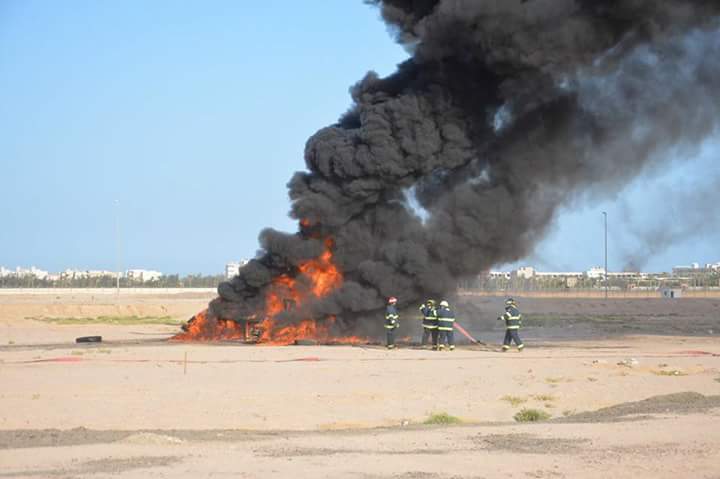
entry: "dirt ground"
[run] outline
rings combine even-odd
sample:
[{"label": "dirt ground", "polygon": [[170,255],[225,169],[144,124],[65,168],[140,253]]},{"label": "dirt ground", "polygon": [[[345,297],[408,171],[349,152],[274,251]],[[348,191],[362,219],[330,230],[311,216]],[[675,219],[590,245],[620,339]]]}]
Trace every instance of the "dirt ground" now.
[{"label": "dirt ground", "polygon": [[[504,329],[495,319],[502,307],[502,298],[460,298],[457,305],[459,322],[484,344],[462,346],[454,352],[434,352],[408,344],[392,352],[378,346],[246,346],[232,343],[210,344],[171,343],[165,340],[178,329],[171,325],[62,325],[42,321],[52,317],[91,317],[111,315],[188,317],[206,304],[209,296],[93,297],[78,295],[2,297],[0,303],[0,478],[294,477],[299,478],[544,478],[585,477],[720,478],[720,299],[589,299],[519,299],[526,326],[521,332],[528,346],[524,353],[498,351]],[[525,408],[546,412],[551,419],[535,423],[517,423],[512,417]],[[458,425],[423,424],[432,414],[443,412],[461,419]],[[402,335],[418,339],[419,321],[404,317]],[[75,344],[75,336],[102,334],[102,344]]]}]

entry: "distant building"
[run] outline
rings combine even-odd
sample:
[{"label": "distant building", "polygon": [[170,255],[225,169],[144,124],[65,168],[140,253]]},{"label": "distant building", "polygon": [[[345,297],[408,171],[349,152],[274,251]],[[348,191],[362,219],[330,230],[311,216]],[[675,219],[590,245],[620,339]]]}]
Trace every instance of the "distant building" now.
[{"label": "distant building", "polygon": [[601,267],[592,267],[584,274],[590,279],[603,279],[605,276],[605,268]]},{"label": "distant building", "polygon": [[231,279],[239,274],[240,269],[247,264],[248,264],[249,260],[245,259],[241,259],[240,261],[234,262],[230,262],[225,265],[225,276],[227,279]]},{"label": "distant building", "polygon": [[490,271],[488,274],[488,278],[495,279],[505,279],[509,280],[511,277],[511,272],[494,271]]},{"label": "distant building", "polygon": [[545,272],[537,271],[534,267],[526,266],[517,269],[512,273],[518,278],[529,279],[536,278],[540,279],[545,278],[568,279],[566,278],[582,278],[585,274],[581,272]]},{"label": "distant building", "polygon": [[663,288],[662,287],[661,292],[662,297],[670,299],[673,299],[682,297],[682,289],[678,288]]},{"label": "distant building", "polygon": [[609,278],[630,279],[637,279],[646,276],[639,272],[609,272],[608,275]]},{"label": "distant building", "polygon": [[30,270],[31,275],[38,279],[43,280],[47,278],[49,274],[49,272],[44,270],[39,269],[33,266],[32,266]]},{"label": "distant building", "polygon": [[534,276],[541,278],[555,278],[559,279],[572,278],[582,278],[585,274],[581,272],[540,272],[536,271]]},{"label": "distant building", "polygon": [[715,270],[711,268],[701,268],[698,263],[694,263],[689,266],[677,266],[672,268],[672,275],[676,277],[690,277],[703,275],[713,273]]},{"label": "distant building", "polygon": [[29,268],[16,267],[15,272],[10,272],[9,276],[14,276],[19,278],[30,277],[34,277],[38,279],[44,279],[48,276],[48,272],[37,268],[34,266],[28,269]]},{"label": "distant building", "polygon": [[13,271],[2,266],[0,266],[0,277],[7,277],[12,275]]},{"label": "distant building", "polygon": [[159,280],[159,278],[164,275],[162,272],[151,270],[135,269],[131,269],[126,271],[126,276],[129,282],[146,282]]},{"label": "distant building", "polygon": [[90,278],[94,278],[113,277],[113,278],[117,277],[117,273],[112,271],[102,270],[90,270],[86,272],[88,277]]},{"label": "distant building", "polygon": [[525,266],[525,267],[518,268],[515,273],[518,278],[528,279],[532,279],[533,278],[535,274],[535,270],[534,268],[529,266]]},{"label": "distant building", "polygon": [[69,279],[69,280],[86,278],[87,276],[87,272],[85,271],[70,269],[66,269],[65,271],[60,273],[60,276],[64,279]]}]

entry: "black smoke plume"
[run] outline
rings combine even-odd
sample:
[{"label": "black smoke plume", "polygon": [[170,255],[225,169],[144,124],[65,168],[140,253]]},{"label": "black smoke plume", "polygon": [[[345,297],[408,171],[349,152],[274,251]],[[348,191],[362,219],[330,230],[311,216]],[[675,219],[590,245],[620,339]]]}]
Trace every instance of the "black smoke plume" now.
[{"label": "black smoke plume", "polygon": [[288,183],[292,217],[305,222],[296,235],[265,229],[260,235],[261,253],[231,281],[221,284],[209,311],[216,317],[231,319],[263,311],[268,284],[280,274],[298,275],[297,265],[323,252],[323,238],[333,238],[334,261],[345,277],[341,288],[284,316],[287,321],[310,316],[337,315],[339,324],[351,329],[378,322],[378,312],[388,295],[398,296],[402,305],[413,305],[426,296],[438,297],[453,291],[459,279],[474,276],[496,264],[515,261],[527,255],[545,232],[559,207],[585,197],[616,192],[649,165],[694,146],[716,130],[720,116],[720,40],[718,26],[719,2],[706,0],[379,0],[366,2],[377,6],[392,33],[412,56],[385,79],[371,72],[350,89],[353,105],[335,124],[322,129],[308,140],[305,151],[306,171],[297,172]]}]

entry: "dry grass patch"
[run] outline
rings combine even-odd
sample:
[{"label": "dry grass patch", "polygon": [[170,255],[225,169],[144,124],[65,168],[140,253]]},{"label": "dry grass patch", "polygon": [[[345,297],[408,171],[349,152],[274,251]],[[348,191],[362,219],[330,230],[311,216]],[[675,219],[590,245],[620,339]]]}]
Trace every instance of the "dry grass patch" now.
[{"label": "dry grass patch", "polygon": [[572,382],[573,380],[569,378],[563,377],[548,377],[544,379],[546,380],[545,381],[550,384],[567,383]]},{"label": "dry grass patch", "polygon": [[535,400],[544,402],[553,401],[557,400],[557,397],[551,394],[538,394],[532,396]]},{"label": "dry grass patch", "polygon": [[175,326],[181,324],[182,320],[175,319],[170,316],[99,316],[97,317],[78,317],[26,318],[30,319],[54,324],[65,325],[88,325],[97,324],[120,325],[170,325]]},{"label": "dry grass patch", "polygon": [[506,395],[500,398],[500,399],[504,401],[506,401],[512,405],[510,406],[516,407],[523,403],[527,402],[527,398],[516,396]]},{"label": "dry grass patch", "polygon": [[651,372],[656,375],[661,376],[685,376],[688,374],[684,372],[679,370],[652,370]]}]

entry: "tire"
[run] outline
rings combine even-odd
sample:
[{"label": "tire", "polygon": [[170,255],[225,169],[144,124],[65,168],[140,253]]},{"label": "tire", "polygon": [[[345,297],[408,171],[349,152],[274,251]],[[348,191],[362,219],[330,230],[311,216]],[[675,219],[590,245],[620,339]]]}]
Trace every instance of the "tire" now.
[{"label": "tire", "polygon": [[102,341],[102,337],[100,336],[86,336],[84,337],[80,337],[76,338],[76,343],[97,343]]}]

